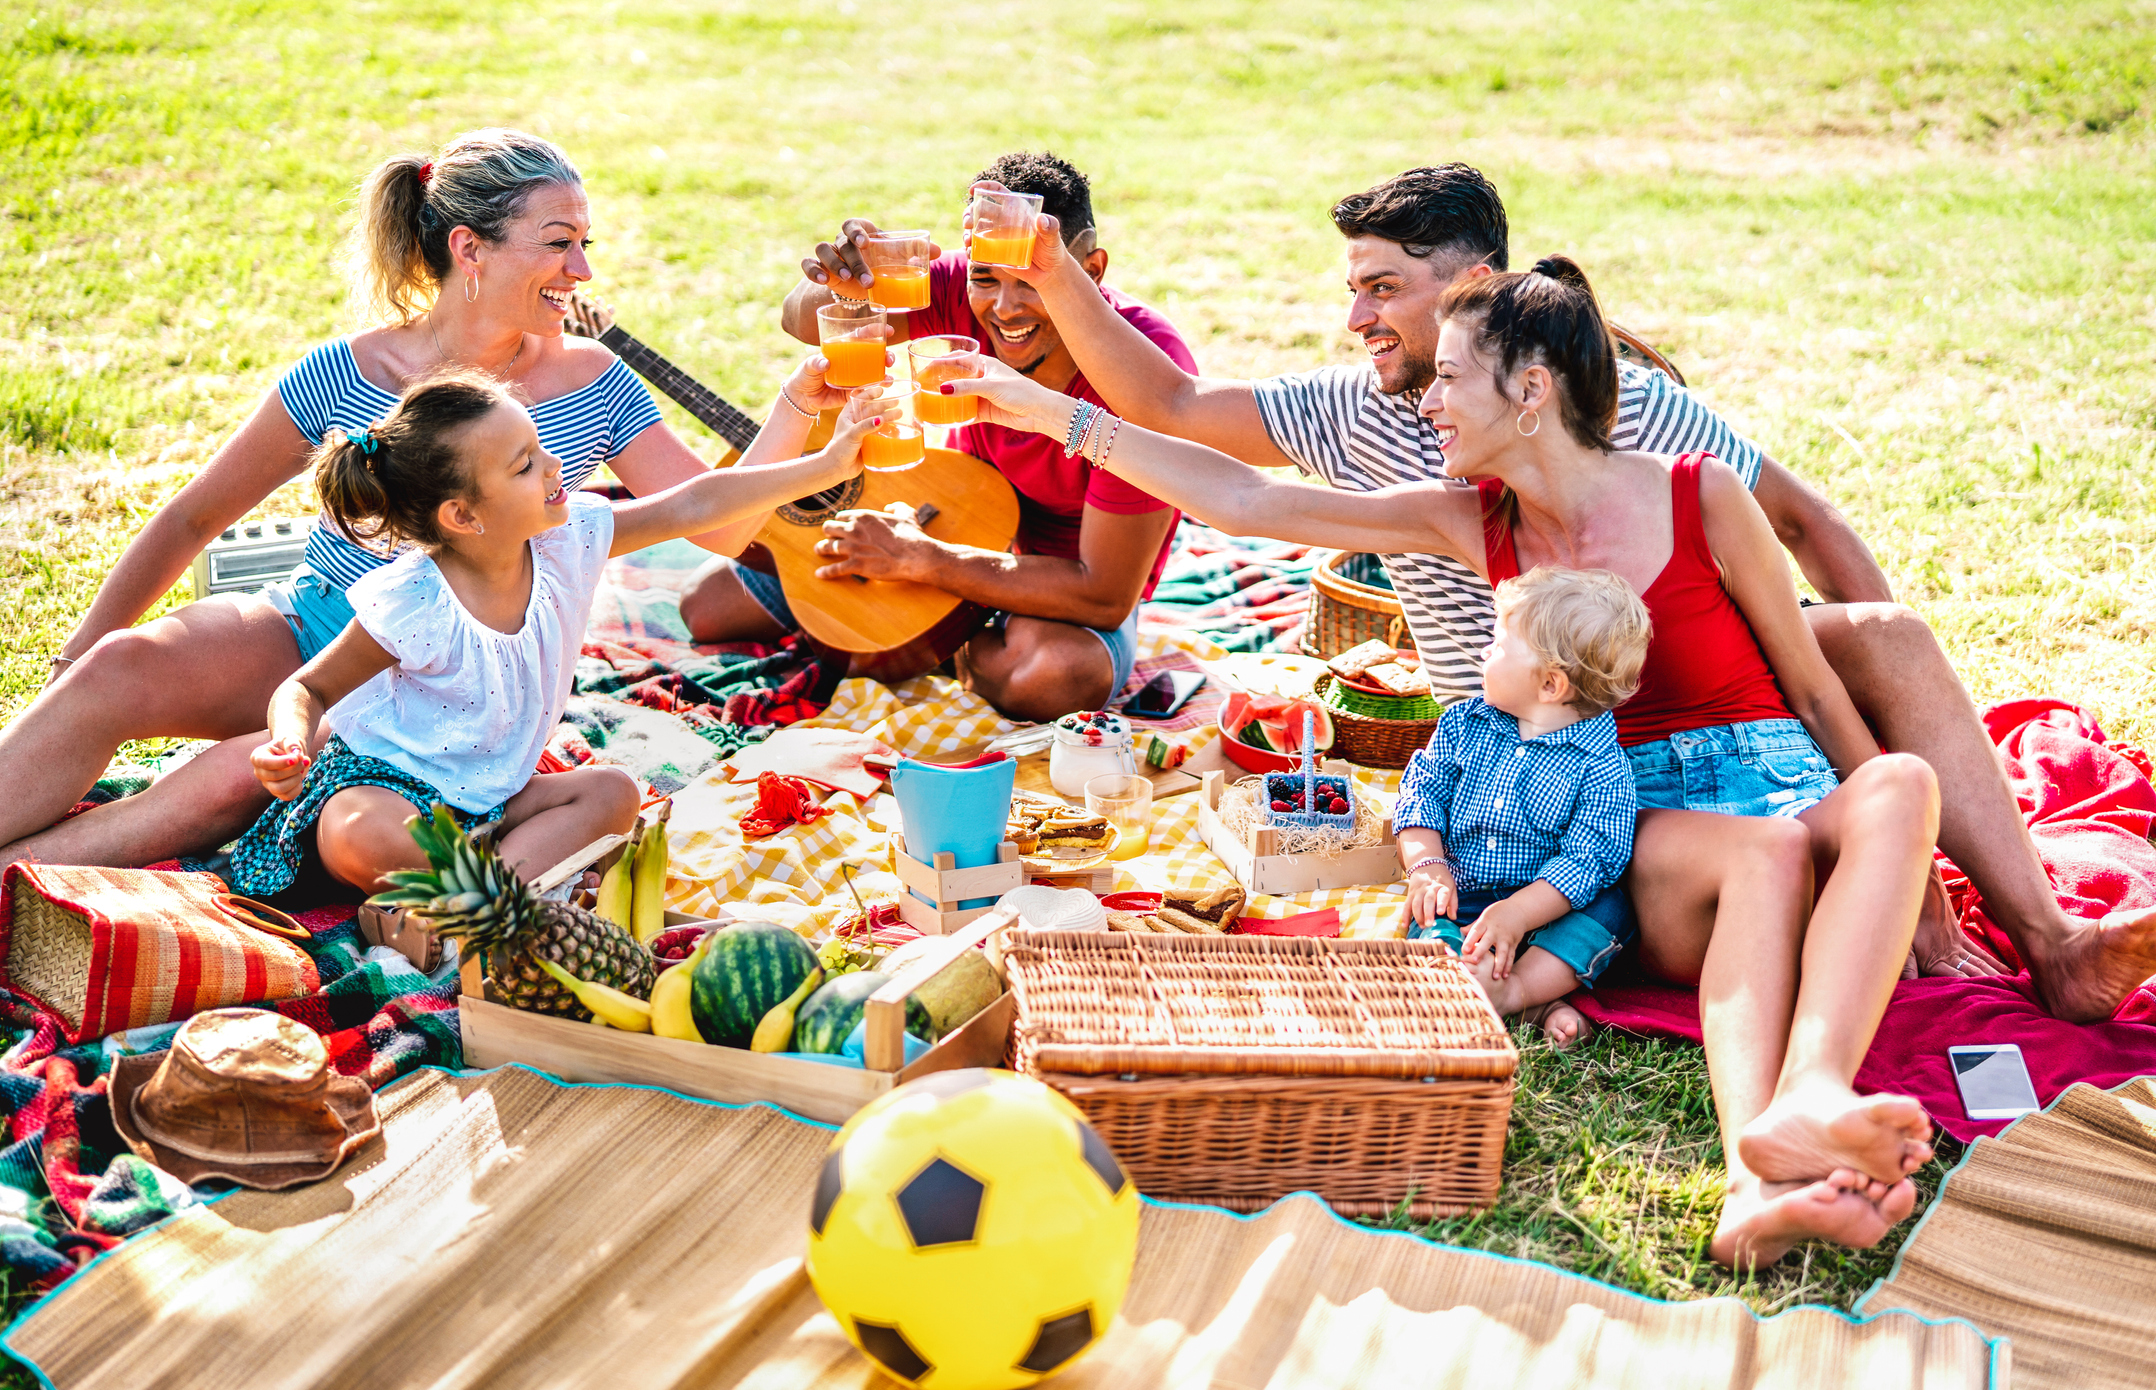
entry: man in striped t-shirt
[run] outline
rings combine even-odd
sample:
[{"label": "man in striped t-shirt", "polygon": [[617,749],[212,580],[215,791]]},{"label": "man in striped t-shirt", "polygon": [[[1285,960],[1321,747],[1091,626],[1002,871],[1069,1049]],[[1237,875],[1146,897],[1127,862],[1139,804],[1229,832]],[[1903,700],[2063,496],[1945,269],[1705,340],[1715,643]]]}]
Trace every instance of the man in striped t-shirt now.
[{"label": "man in striped t-shirt", "polygon": [[[1081,369],[1109,407],[1140,426],[1197,441],[1257,467],[1295,466],[1336,486],[1364,490],[1443,477],[1438,436],[1418,414],[1418,400],[1435,377],[1438,297],[1453,280],[1507,266],[1509,230],[1501,199],[1480,172],[1457,164],[1409,171],[1335,206],[1332,219],[1347,241],[1348,329],[1363,340],[1369,361],[1254,381],[1199,377],[1180,369],[1084,292],[1089,283],[1056,262],[1026,272]],[[2156,963],[2156,915],[2099,926],[2067,917],[2058,904],[1981,721],[1927,624],[1898,603],[1867,547],[1832,506],[1660,372],[1623,366],[1615,447],[1669,454],[1706,449],[1737,469],[1822,602],[1805,610],[1825,656],[1887,748],[1922,756],[1937,774],[1941,802],[1940,845],[1973,881],[1990,915],[2035,965],[2045,1004],[2061,1017],[2100,1018]],[[1493,614],[1488,586],[1465,567],[1433,555],[1384,556],[1434,687],[1448,699],[1472,693]],[[1937,890],[1915,937],[1918,963],[1926,974],[1991,974],[2002,967],[1962,937]]]}]

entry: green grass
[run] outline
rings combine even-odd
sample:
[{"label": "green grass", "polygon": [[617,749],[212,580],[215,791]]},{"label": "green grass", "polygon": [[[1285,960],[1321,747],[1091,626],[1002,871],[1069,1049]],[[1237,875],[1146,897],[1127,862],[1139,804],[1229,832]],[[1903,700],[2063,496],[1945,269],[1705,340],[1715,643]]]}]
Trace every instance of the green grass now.
[{"label": "green grass", "polygon": [[[375,159],[483,124],[523,125],[559,139],[584,169],[596,216],[598,284],[631,329],[733,398],[760,408],[799,349],[777,331],[775,309],[805,249],[853,211],[953,232],[965,180],[1002,149],[1051,146],[1091,172],[1114,282],[1165,309],[1212,372],[1250,376],[1350,358],[1330,203],[1410,164],[1466,158],[1492,174],[1511,206],[1515,259],[1565,249],[1586,265],[1616,317],[1666,346],[1712,403],[1835,500],[1871,541],[1899,592],[1934,624],[1979,700],[2044,690],[2089,704],[2117,737],[2156,739],[2151,471],[2156,462],[2156,201],[2150,200],[2156,4],[1694,0],[1567,7],[1044,0],[1036,5],[795,3],[475,6],[401,0],[345,5],[17,6],[0,19],[0,460],[1,719],[19,709],[119,549],[305,348],[347,329],[337,258],[355,183]],[[1531,1051],[1501,1206],[1436,1234],[1552,1261],[1663,1297],[1734,1291],[1759,1306],[1852,1299],[1886,1259],[1814,1253],[1735,1291],[1698,1256],[1720,1170],[1697,1051],[1605,1039],[1574,1058]],[[302,507],[296,486],[264,510]]]}]

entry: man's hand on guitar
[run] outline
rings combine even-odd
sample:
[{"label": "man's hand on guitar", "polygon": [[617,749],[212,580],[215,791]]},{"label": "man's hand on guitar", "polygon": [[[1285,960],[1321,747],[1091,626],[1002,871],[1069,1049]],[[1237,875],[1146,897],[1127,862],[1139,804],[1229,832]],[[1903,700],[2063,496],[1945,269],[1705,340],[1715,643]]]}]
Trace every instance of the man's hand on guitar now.
[{"label": "man's hand on guitar", "polygon": [[835,562],[821,566],[815,572],[818,579],[836,579],[854,575],[865,579],[926,581],[926,574],[939,546],[919,529],[913,509],[905,503],[893,503],[888,511],[846,511],[823,523],[824,538],[814,545],[816,555]]},{"label": "man's hand on guitar", "polygon": [[[868,239],[880,229],[875,224],[863,218],[849,218],[843,222],[836,239],[816,245],[813,256],[801,262],[804,278],[813,283],[832,285],[844,284],[857,298],[862,297],[864,287],[873,281],[863,255]],[[928,249],[931,260],[941,256],[941,248],[932,243]]]}]

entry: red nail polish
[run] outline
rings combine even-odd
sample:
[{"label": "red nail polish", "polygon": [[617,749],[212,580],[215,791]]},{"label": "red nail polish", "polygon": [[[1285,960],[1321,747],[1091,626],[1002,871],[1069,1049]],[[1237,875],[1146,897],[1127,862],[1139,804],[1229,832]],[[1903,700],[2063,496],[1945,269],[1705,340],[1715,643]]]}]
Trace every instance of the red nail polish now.
[{"label": "red nail polish", "polygon": [[955,384],[946,382],[939,387],[940,394],[949,395],[955,394]]}]

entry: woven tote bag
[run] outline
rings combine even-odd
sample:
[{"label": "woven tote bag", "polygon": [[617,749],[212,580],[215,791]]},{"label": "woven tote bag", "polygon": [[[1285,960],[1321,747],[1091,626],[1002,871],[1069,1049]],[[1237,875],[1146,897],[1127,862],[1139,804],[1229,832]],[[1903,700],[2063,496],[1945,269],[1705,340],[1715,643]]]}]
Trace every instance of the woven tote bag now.
[{"label": "woven tote bag", "polygon": [[317,991],[320,979],[312,959],[298,944],[308,933],[280,912],[229,893],[224,882],[213,874],[15,863],[0,876],[0,957],[8,985],[56,1015],[70,1044],[186,1017],[207,1009],[288,999]]}]

